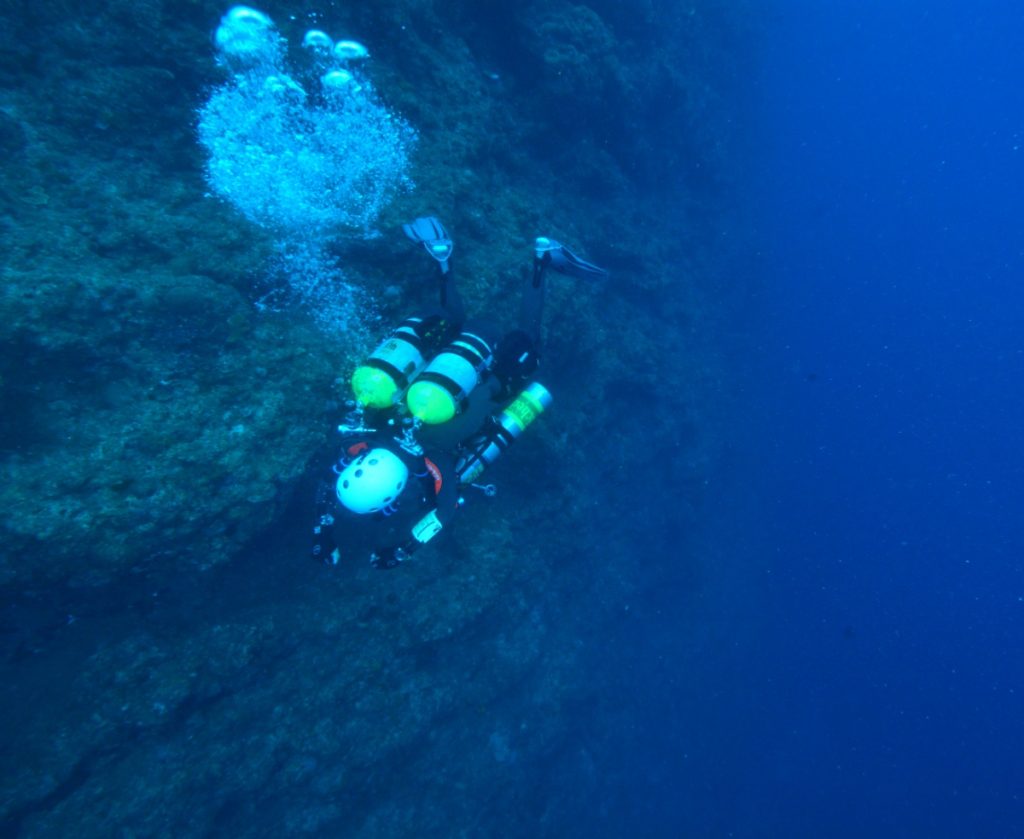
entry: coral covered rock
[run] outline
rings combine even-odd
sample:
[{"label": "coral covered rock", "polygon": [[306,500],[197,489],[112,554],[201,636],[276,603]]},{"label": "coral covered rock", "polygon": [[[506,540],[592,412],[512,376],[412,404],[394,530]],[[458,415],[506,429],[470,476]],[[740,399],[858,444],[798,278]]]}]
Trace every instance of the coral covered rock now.
[{"label": "coral covered rock", "polygon": [[[708,407],[727,384],[709,342],[715,316],[700,287],[710,262],[716,179],[692,174],[713,162],[710,82],[689,61],[713,49],[714,4],[637,3],[629,14],[613,2],[492,4],[406,0],[356,4],[268,3],[265,10],[296,51],[311,26],[370,44],[378,99],[418,128],[418,148],[389,170],[393,187],[408,173],[417,193],[363,193],[365,203],[317,204],[317,248],[281,247],[274,195],[255,208],[230,200],[246,172],[218,181],[199,142],[198,113],[223,84],[209,36],[226,11],[222,3],[116,0],[93,9],[67,0],[43,0],[0,11],[0,150],[13,165],[0,168],[0,322],[0,465],[0,573],[6,743],[0,831],[23,836],[238,835],[500,835],[515,812],[533,829],[554,823],[530,792],[536,767],[565,767],[558,796],[586,795],[602,775],[582,714],[600,703],[594,632],[623,620],[630,593],[660,581],[655,531],[685,534],[698,515],[702,482],[720,444]],[[378,574],[360,557],[326,569],[306,557],[311,496],[351,368],[377,330],[436,301],[429,260],[400,236],[400,222],[429,212],[443,218],[458,244],[453,258],[468,308],[510,324],[534,235],[552,235],[613,271],[604,285],[551,277],[541,377],[555,404],[485,476],[500,488],[492,500],[472,489],[454,527],[398,571]],[[284,276],[320,276],[339,265],[356,301],[369,300],[381,315],[345,332],[317,327],[314,310],[274,306]],[[637,499],[637,476],[679,501],[668,523]],[[292,160],[282,170],[295,186],[307,170]],[[678,545],[672,567],[692,561]],[[296,145],[298,156],[327,148]]]}]

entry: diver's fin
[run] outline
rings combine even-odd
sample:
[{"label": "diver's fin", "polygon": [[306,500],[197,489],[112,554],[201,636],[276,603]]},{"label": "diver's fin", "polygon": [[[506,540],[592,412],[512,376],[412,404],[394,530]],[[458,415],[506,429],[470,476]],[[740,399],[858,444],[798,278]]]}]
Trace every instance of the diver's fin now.
[{"label": "diver's fin", "polygon": [[604,278],[608,276],[608,271],[575,255],[571,250],[555,240],[545,237],[538,237],[535,241],[535,255],[538,260],[542,260],[547,256],[553,269],[561,273],[581,278]]},{"label": "diver's fin", "polygon": [[442,273],[446,273],[449,267],[448,263],[454,248],[453,242],[443,225],[436,217],[420,217],[407,224],[403,224],[403,230],[408,238],[414,242],[423,244],[428,253],[433,258],[439,263]]}]

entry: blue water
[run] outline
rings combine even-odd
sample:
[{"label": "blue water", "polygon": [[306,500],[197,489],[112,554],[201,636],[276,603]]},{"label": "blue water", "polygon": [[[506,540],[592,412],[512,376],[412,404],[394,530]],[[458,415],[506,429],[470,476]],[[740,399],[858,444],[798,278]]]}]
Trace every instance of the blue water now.
[{"label": "blue water", "polygon": [[[402,632],[431,618],[415,598],[439,596],[426,573],[377,579],[307,563],[309,483],[257,550],[202,575],[189,569],[155,592],[146,580],[91,590],[34,590],[4,606],[10,643],[7,727],[52,712],[52,739],[7,760],[41,775],[36,754],[73,756],[55,786],[5,807],[2,835],[46,835],[52,810],[96,815],[83,834],[103,832],[106,807],[142,824],[135,789],[118,787],[140,765],[171,782],[151,794],[182,824],[196,811],[196,835],[270,835],[294,817],[322,817],[308,835],[401,835],[426,813],[422,835],[535,835],[569,837],[1010,837],[1024,835],[1024,522],[1024,13],[1015,3],[848,3],[779,0],[753,8],[746,33],[728,45],[730,67],[698,66],[722,92],[724,171],[697,172],[700,156],[680,153],[687,208],[678,226],[693,241],[695,215],[710,241],[681,273],[707,307],[684,325],[686,343],[714,348],[677,364],[719,371],[721,403],[695,407],[676,445],[650,452],[633,390],[604,395],[623,404],[622,427],[600,429],[601,444],[636,448],[641,474],[604,473],[581,494],[610,535],[605,551],[564,551],[564,518],[552,508],[551,589],[516,583],[451,640],[407,645]],[[382,719],[380,732],[406,724],[416,733],[353,781],[349,734],[324,735],[326,744],[285,743],[279,768],[217,783],[180,783],[179,766],[200,775],[228,763],[237,732],[261,739],[295,686],[338,698],[342,720],[358,697],[385,708],[389,685],[429,687],[493,676],[501,691],[452,691],[436,717]],[[223,661],[189,690],[171,719],[102,707],[135,677],[122,699],[156,710],[145,683],[147,639],[168,662],[249,617],[267,633],[239,687]],[[369,680],[365,688],[337,680],[334,607],[323,609],[324,591],[338,596],[344,623],[383,662],[344,664]],[[516,478],[512,465],[539,462],[529,437],[510,453],[497,508],[468,505],[468,525],[492,508],[516,531],[515,500],[534,475]],[[664,301],[627,282],[607,290],[613,311],[651,306],[651,329],[665,329]],[[64,695],[99,659],[125,671],[87,696]],[[59,744],[98,706],[123,728]],[[647,129],[677,132],[681,148],[702,148],[703,135],[652,113]],[[596,4],[626,38],[630,5]],[[310,622],[293,638],[273,618],[288,611]],[[608,236],[623,264],[639,230]],[[503,30],[502,15],[483,10],[480,32]],[[652,400],[656,446],[665,445],[660,402]],[[224,739],[197,747],[191,726]],[[637,208],[667,202],[638,188]],[[681,474],[655,474],[678,456]],[[153,682],[174,686],[173,667]]]},{"label": "blue water", "polygon": [[710,624],[669,650],[669,663],[649,664],[642,708],[649,736],[637,769],[660,767],[655,777],[638,772],[631,802],[653,834],[726,836],[1017,836],[1024,833],[1024,763],[1021,759],[1024,682],[1024,483],[1024,288],[1024,13],[1017,4],[783,2],[760,38],[742,193],[757,232],[748,267],[734,279],[750,291],[736,330],[750,337],[737,375],[736,464],[715,502],[704,589],[688,617],[660,618],[658,631],[685,633],[695,611]]}]

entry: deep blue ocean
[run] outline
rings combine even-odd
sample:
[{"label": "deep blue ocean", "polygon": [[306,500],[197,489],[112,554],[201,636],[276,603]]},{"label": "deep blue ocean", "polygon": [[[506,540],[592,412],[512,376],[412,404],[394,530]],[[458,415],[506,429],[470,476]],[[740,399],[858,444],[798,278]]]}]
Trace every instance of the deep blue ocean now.
[{"label": "deep blue ocean", "polygon": [[1024,224],[1024,13],[1017,4],[783,2],[759,32],[739,196],[757,233],[749,260],[731,279],[752,291],[736,308],[737,398],[730,430],[736,440],[734,470],[722,480],[709,527],[702,631],[692,634],[693,614],[659,614],[633,641],[651,650],[638,684],[623,684],[639,708],[633,799],[644,814],[637,835],[776,836],[1010,837],[1024,834],[1024,765],[1021,761],[1024,621]]},{"label": "deep blue ocean", "polygon": [[[0,10],[0,23],[19,23],[0,64],[0,230],[3,237],[0,452],[4,469],[0,598],[0,836],[705,837],[1024,837],[1024,8],[1006,0],[860,3],[790,0],[750,3],[528,3],[528,9],[469,3],[267,4],[280,29],[297,43],[306,25],[344,25],[370,43],[381,100],[334,107],[351,74],[310,96],[275,73],[252,86],[201,136],[212,91],[233,92],[209,36],[227,5],[116,2],[95,21],[84,3],[25,3]],[[495,498],[472,491],[457,525],[406,567],[377,572],[362,557],[330,567],[309,557],[313,497],[347,393],[351,347],[316,330],[373,297],[389,316],[429,298],[418,271],[435,265],[404,238],[386,197],[406,212],[451,218],[465,296],[513,318],[535,233],[556,233],[611,269],[611,279],[549,286],[545,377],[556,405],[494,468]],[[309,221],[305,174],[235,141],[254,102],[281,157],[326,159],[331,190],[344,166],[334,130],[376,113],[370,158],[398,184],[413,165],[420,192],[387,191],[305,250],[270,242],[283,206],[301,245]],[[279,281],[306,254],[296,286],[324,317],[313,327],[258,285],[272,253]],[[695,54],[667,60],[650,18],[660,7]],[[286,199],[248,177],[250,164],[299,185]],[[293,145],[326,112],[324,147]],[[678,287],[665,287],[665,254],[679,254]],[[235,198],[208,163],[217,142]],[[360,230],[340,243],[331,237],[344,222]],[[602,103],[636,104],[623,120]],[[656,392],[694,381],[693,394]],[[646,98],[669,90],[663,111]]]}]

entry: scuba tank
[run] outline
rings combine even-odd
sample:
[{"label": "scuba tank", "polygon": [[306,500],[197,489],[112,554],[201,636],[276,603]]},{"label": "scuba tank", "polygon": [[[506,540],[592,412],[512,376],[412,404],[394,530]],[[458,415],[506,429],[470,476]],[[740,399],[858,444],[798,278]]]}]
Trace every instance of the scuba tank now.
[{"label": "scuba tank", "polygon": [[431,425],[447,422],[463,407],[466,398],[479,382],[482,374],[490,366],[493,356],[493,341],[483,335],[485,330],[472,331],[464,329],[426,367],[409,389],[407,396],[407,405],[411,414],[423,423]]},{"label": "scuba tank", "polygon": [[473,483],[489,464],[494,462],[551,403],[552,399],[550,392],[541,384],[534,382],[529,385],[489,423],[485,432],[471,442],[470,451],[459,460],[456,469],[460,482],[466,484]]},{"label": "scuba tank", "polygon": [[363,407],[378,409],[388,408],[397,403],[414,378],[421,372],[426,364],[424,356],[425,344],[437,345],[435,331],[439,327],[443,330],[446,324],[437,318],[414,317],[406,318],[353,373],[351,384],[357,402]]}]

